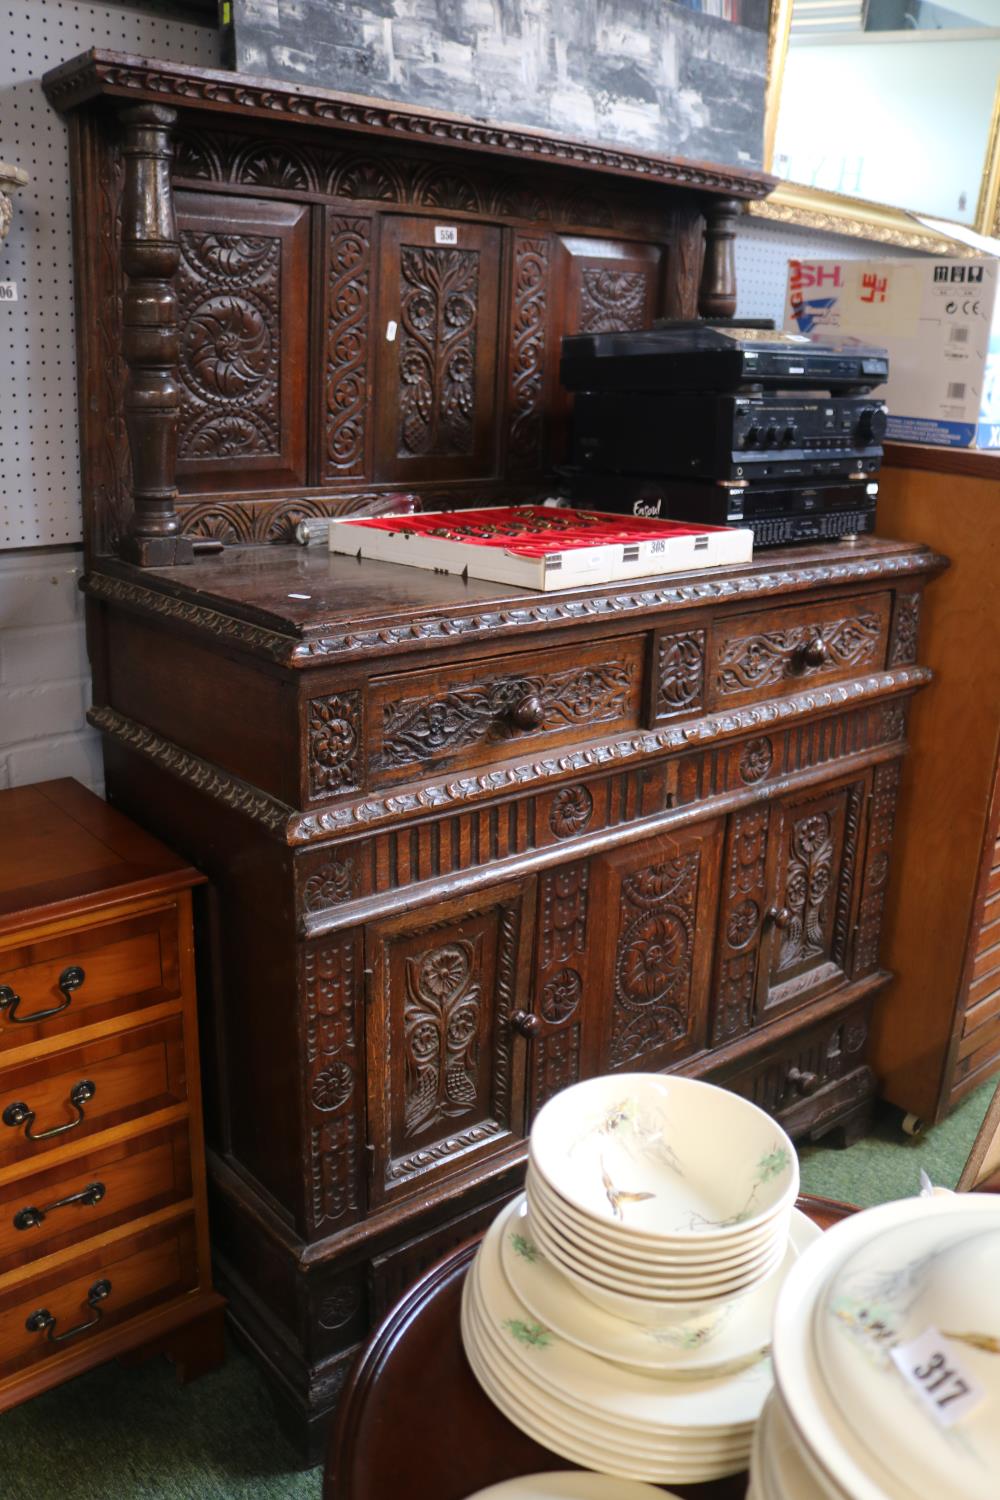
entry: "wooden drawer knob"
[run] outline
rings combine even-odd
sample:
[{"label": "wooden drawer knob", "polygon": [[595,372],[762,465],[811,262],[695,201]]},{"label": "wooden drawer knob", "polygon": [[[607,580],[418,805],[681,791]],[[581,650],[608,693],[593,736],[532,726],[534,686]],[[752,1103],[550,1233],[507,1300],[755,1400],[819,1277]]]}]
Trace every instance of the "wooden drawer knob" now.
[{"label": "wooden drawer knob", "polygon": [[817,636],[810,641],[801,651],[801,660],[804,666],[814,668],[822,667],[829,659],[829,649],[826,642],[822,638]]},{"label": "wooden drawer knob", "polygon": [[540,697],[536,694],[528,694],[519,700],[511,710],[510,716],[516,728],[527,731],[540,728],[544,723],[546,715],[545,705]]},{"label": "wooden drawer knob", "polygon": [[538,1017],[532,1013],[524,1010],[517,1010],[511,1014],[510,1019],[511,1026],[522,1035],[528,1038],[534,1037],[540,1031],[541,1023]]},{"label": "wooden drawer knob", "polygon": [[819,1082],[818,1074],[793,1066],[787,1070],[786,1079],[797,1091],[801,1095],[809,1095],[814,1092]]},{"label": "wooden drawer knob", "polygon": [[768,920],[772,923],[774,927],[780,930],[784,929],[789,925],[791,918],[791,911],[786,907],[780,907],[772,906],[768,908],[766,915]]}]

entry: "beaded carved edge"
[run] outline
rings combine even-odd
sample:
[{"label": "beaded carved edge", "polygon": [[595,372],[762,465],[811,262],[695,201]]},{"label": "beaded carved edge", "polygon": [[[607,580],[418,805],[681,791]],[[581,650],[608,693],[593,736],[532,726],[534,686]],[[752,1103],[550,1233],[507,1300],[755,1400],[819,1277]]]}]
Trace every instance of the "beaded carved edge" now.
[{"label": "beaded carved edge", "polygon": [[228,807],[253,818],[291,845],[307,844],[427,811],[441,811],[499,793],[637,757],[674,752],[739,736],[749,731],[805,717],[814,713],[919,688],[930,681],[933,674],[927,667],[911,666],[875,674],[849,682],[816,688],[784,698],[708,715],[691,723],[637,731],[629,735],[537,761],[518,763],[440,784],[426,784],[415,790],[354,799],[329,808],[306,813],[298,811],[107,706],[91,709],[87,716],[92,725]]},{"label": "beaded carved edge", "polygon": [[475,637],[505,630],[696,605],[708,602],[764,598],[797,590],[901,577],[938,570],[947,565],[946,559],[932,552],[923,551],[909,554],[808,565],[741,576],[705,580],[576,599],[536,602],[448,617],[434,616],[397,625],[386,625],[334,635],[300,638],[267,629],[210,607],[151,589],[128,579],[92,572],[84,580],[83,589],[93,597],[177,621],[287,665],[299,667],[363,653],[384,652],[420,641]]}]

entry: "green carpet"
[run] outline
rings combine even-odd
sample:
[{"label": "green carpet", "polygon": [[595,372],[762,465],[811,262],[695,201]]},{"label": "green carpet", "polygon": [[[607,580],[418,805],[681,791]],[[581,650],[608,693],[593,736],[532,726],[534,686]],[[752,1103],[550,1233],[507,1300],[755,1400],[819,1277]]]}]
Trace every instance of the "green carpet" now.
[{"label": "green carpet", "polygon": [[[276,1427],[262,1382],[247,1357],[233,1349],[225,1367],[187,1387],[179,1387],[167,1361],[158,1358],[128,1372],[113,1363],[0,1417],[0,1497],[4,1500],[252,1500],[319,1500],[321,1471],[295,1472],[292,1453]],[[916,1141],[902,1135],[895,1110],[879,1119],[873,1134],[847,1151],[810,1147],[802,1151],[802,1178],[805,1189],[866,1205],[915,1193],[921,1166],[937,1185],[954,1186],[993,1090],[992,1083],[968,1098],[948,1120]]]}]

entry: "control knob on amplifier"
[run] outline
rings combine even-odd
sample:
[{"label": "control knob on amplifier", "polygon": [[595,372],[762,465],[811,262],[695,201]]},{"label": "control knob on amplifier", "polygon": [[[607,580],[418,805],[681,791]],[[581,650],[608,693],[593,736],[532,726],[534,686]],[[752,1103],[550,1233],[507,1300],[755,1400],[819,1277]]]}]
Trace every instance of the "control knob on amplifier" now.
[{"label": "control knob on amplifier", "polygon": [[885,435],[887,424],[887,418],[885,408],[881,406],[870,406],[862,409],[858,416],[857,433],[859,440],[865,444],[880,442]]}]

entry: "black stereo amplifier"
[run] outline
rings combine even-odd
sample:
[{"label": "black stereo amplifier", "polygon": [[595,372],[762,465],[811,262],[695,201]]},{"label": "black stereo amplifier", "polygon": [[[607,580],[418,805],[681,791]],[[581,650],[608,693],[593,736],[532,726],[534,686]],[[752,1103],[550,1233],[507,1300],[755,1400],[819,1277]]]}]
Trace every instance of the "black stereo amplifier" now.
[{"label": "black stereo amplifier", "polygon": [[822,391],[868,391],[887,381],[888,373],[887,350],[850,341],[815,343],[799,334],[723,320],[717,323],[673,321],[635,332],[570,335],[563,338],[560,372],[563,385],[572,391],[675,391],[679,390],[734,391],[750,387],[765,389],[806,389]]},{"label": "black stereo amplifier", "polygon": [[575,467],[595,472],[705,478],[723,480],[859,478],[879,470],[886,422],[885,404],[870,397],[798,397],[794,395],[744,395],[680,392],[673,393],[585,391],[575,397],[573,460]]},{"label": "black stereo amplifier", "polygon": [[874,479],[814,486],[797,482],[786,484],[736,485],[630,476],[603,476],[563,469],[563,491],[574,504],[590,509],[715,525],[737,525],[753,529],[755,548],[865,534],[874,530],[879,485]]}]

